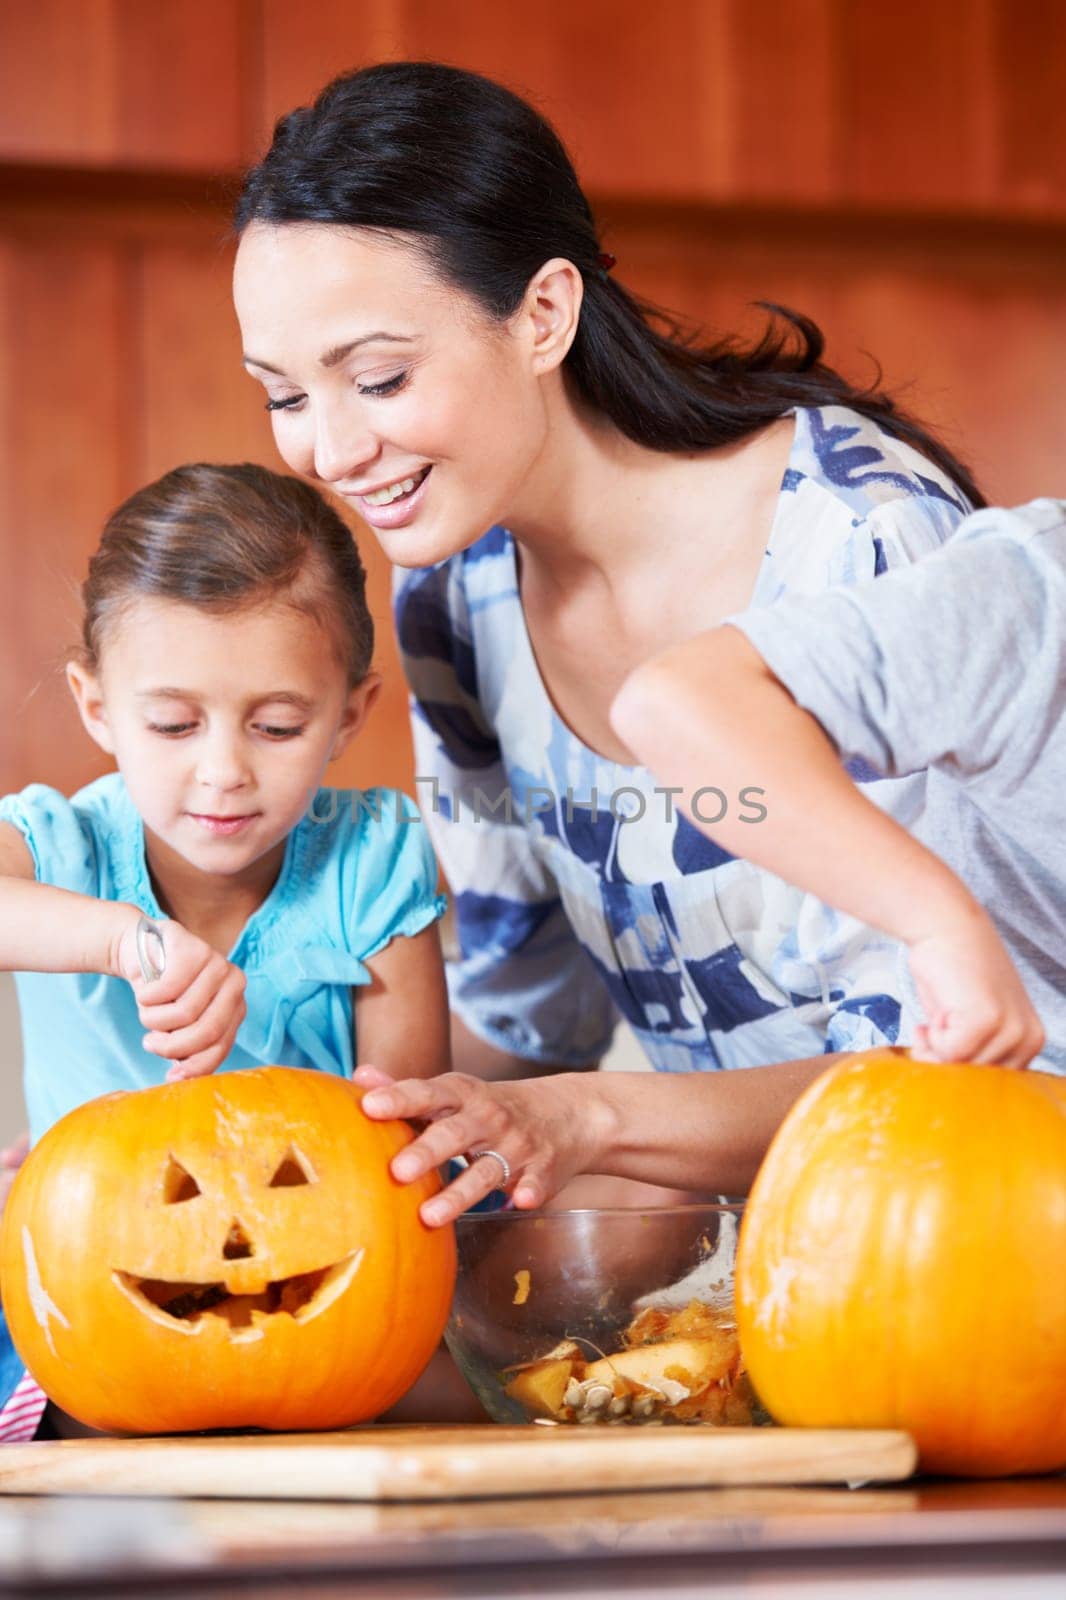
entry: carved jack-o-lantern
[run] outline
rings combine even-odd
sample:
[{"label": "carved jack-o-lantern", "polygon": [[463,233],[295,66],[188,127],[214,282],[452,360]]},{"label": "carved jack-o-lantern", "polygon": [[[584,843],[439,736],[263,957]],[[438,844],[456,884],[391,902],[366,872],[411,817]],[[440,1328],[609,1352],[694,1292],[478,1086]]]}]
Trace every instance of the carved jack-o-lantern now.
[{"label": "carved jack-o-lantern", "polygon": [[418,1207],[438,1186],[435,1176],[405,1187],[391,1179],[387,1163],[412,1136],[404,1123],[375,1123],[361,1113],[359,1091],[343,1079],[307,1070],[269,1068],[221,1074],[133,1093],[113,1093],[78,1108],[50,1129],[26,1161],[10,1194],[0,1240],[0,1288],[12,1336],[24,1361],[53,1401],[84,1423],[107,1431],[160,1432],[251,1426],[278,1429],[332,1428],[374,1417],[403,1394],[425,1366],[441,1336],[455,1282],[455,1250],[451,1229],[428,1230],[417,1216]]}]

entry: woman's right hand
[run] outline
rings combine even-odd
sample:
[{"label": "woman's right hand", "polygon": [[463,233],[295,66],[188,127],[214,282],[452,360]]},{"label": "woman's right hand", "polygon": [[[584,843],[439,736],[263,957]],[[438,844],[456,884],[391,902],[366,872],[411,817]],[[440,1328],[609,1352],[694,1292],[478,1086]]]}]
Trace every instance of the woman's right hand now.
[{"label": "woman's right hand", "polygon": [[[394,1080],[375,1066],[360,1065],[354,1075],[354,1084],[366,1091],[362,1102],[365,1113],[376,1120],[405,1119],[424,1126],[418,1136],[394,1158],[390,1168],[397,1181],[411,1182],[457,1157],[484,1151],[498,1152],[510,1166],[509,1188],[517,1209],[531,1209],[543,1204],[576,1175],[589,1170],[594,1148],[591,1124],[597,1106],[584,1073],[561,1073],[548,1078],[492,1083],[461,1073],[448,1073],[427,1079]],[[495,1160],[485,1157],[473,1160],[461,1174],[419,1209],[423,1221],[432,1227],[450,1223],[500,1185],[501,1168]]]},{"label": "woman's right hand", "polygon": [[227,1058],[245,1015],[245,974],[205,941],[172,919],[157,922],[165,953],[165,971],[160,979],[144,979],[136,946],[137,918],[131,918],[120,933],[115,960],[119,975],[129,981],[137,998],[139,1019],[146,1030],[143,1048],[171,1062],[166,1074],[167,1082],[211,1073]]}]

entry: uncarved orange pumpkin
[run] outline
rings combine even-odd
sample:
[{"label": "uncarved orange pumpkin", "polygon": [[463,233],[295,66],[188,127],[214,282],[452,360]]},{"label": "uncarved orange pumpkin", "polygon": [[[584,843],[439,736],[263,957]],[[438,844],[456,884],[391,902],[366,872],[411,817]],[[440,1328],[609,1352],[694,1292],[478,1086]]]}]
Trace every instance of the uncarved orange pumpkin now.
[{"label": "uncarved orange pumpkin", "polygon": [[1066,1083],[1048,1074],[969,1065],[931,1064],[883,1052],[832,1067],[805,1092],[782,1124],[759,1171],[742,1223],[736,1270],[737,1325],[746,1365],[760,1397],[777,1420],[792,1425],[907,1428],[915,1438],[925,1470],[980,1476],[1059,1470],[1066,1465]]},{"label": "uncarved orange pumpkin", "polygon": [[456,1271],[452,1229],[427,1230],[417,1207],[439,1186],[435,1177],[401,1186],[387,1172],[391,1158],[412,1136],[406,1124],[373,1122],[361,1111],[361,1093],[344,1079],[309,1070],[266,1068],[231,1072],[136,1092],[111,1094],[81,1106],[50,1129],[21,1168],[7,1204],[0,1241],[0,1283],[9,1327],[20,1355],[51,1399],[82,1422],[107,1431],[155,1433],[219,1428],[318,1429],[354,1423],[378,1415],[410,1387],[437,1347],[448,1312]]}]

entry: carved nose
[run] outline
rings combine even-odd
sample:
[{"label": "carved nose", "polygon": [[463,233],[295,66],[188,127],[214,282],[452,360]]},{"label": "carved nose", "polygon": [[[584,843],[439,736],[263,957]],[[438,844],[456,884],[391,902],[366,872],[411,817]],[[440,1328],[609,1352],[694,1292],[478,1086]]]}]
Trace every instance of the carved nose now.
[{"label": "carved nose", "polygon": [[231,1260],[248,1258],[254,1255],[254,1249],[238,1219],[234,1218],[231,1222],[223,1247],[222,1254],[224,1259]]}]

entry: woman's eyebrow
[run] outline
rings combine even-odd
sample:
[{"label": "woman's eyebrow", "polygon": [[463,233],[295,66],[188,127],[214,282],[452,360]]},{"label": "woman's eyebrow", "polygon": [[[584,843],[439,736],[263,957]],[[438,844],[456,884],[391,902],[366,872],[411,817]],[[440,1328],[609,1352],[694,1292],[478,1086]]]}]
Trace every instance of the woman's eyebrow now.
[{"label": "woman's eyebrow", "polygon": [[413,342],[413,337],[400,335],[380,331],[366,335],[342,345],[333,347],[319,358],[320,365],[328,369],[342,361],[357,347],[374,342],[409,343]]},{"label": "woman's eyebrow", "polygon": [[[414,342],[413,336],[398,335],[382,331],[376,331],[327,350],[319,359],[319,365],[328,370],[340,363],[354,350],[363,345],[374,342],[407,343]],[[242,357],[244,364],[278,376],[285,376],[281,370],[267,362],[246,354]]]}]

